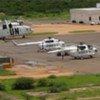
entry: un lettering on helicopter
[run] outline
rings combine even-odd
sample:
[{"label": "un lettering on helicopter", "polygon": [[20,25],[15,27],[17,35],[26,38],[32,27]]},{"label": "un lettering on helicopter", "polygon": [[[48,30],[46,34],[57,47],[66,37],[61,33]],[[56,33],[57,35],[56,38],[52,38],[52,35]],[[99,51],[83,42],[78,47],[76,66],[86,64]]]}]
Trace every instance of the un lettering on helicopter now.
[{"label": "un lettering on helicopter", "polygon": [[20,35],[24,38],[27,33],[31,33],[32,31],[30,26],[28,26],[24,25],[19,22],[12,22],[9,20],[3,20],[5,21],[1,21],[0,24],[0,38],[4,40],[6,38],[9,36],[16,36]]}]

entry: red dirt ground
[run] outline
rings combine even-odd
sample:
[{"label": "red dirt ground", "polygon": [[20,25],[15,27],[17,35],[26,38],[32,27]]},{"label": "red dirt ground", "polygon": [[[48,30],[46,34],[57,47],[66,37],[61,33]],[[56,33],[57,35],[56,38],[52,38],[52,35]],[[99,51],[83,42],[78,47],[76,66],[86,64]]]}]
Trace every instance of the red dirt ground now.
[{"label": "red dirt ground", "polygon": [[71,31],[85,30],[95,30],[96,32],[100,32],[100,25],[89,25],[75,24],[34,24],[30,26],[33,28],[34,32],[58,32],[60,34],[67,34]]},{"label": "red dirt ground", "polygon": [[40,78],[47,77],[51,75],[62,76],[66,76],[73,75],[73,73],[72,72],[68,72],[66,69],[62,68],[57,68],[43,67],[38,66],[40,67],[34,67],[26,65],[16,65],[14,66],[13,67],[8,69],[8,70],[12,71],[17,75],[9,76],[0,76],[0,79],[7,79],[12,78],[25,77]]}]

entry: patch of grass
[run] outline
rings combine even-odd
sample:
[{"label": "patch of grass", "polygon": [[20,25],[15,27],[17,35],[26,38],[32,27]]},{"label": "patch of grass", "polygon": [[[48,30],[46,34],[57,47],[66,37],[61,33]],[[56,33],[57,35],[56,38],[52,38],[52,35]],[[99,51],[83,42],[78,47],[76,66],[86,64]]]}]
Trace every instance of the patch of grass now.
[{"label": "patch of grass", "polygon": [[0,100],[18,100],[18,98],[14,96],[6,94],[7,93],[1,92],[0,93]]},{"label": "patch of grass", "polygon": [[[91,75],[87,74],[89,75],[81,75],[67,76],[52,78],[45,78],[45,79],[47,83],[47,84],[52,83],[63,83],[60,87],[62,87],[64,83],[65,84],[68,88],[69,90],[74,88],[87,87],[91,88],[93,86],[100,86],[100,74],[89,74]],[[12,84],[17,80],[15,79],[7,79],[5,80],[1,80],[1,81],[5,86],[5,90],[7,91],[5,91],[7,94],[16,96],[20,98],[22,99],[20,100],[25,100],[25,96],[27,92],[33,92],[31,93],[37,92],[41,92],[46,91],[44,92],[48,91],[49,88],[50,90],[50,85],[42,86],[41,84],[39,87],[38,83],[40,79],[36,79],[34,80],[35,82],[36,87],[33,88],[29,90],[13,90],[12,88]],[[100,95],[100,88],[96,88],[99,90],[94,89],[93,88],[91,93],[91,89],[89,90],[76,91],[72,92],[68,91],[63,92],[63,89],[60,94],[55,95],[56,94],[52,94],[55,96],[54,97],[52,96],[48,97],[53,99],[50,100],[67,100],[67,99],[63,99],[64,98],[68,98],[68,99],[69,100],[76,100],[76,98],[81,97],[96,96]],[[55,99],[58,97],[60,99]],[[57,87],[58,88],[59,88],[58,84]],[[44,82],[45,81],[41,82],[44,83]]]},{"label": "patch of grass", "polygon": [[69,31],[69,33],[82,33],[93,32],[97,32],[94,30],[78,30],[76,31]]},{"label": "patch of grass", "polygon": [[31,36],[40,35],[54,35],[58,33],[56,32],[32,32],[34,33],[27,34],[27,36]]},{"label": "patch of grass", "polygon": [[0,76],[7,76],[12,75],[16,75],[14,72],[6,70],[0,70]]},{"label": "patch of grass", "polygon": [[[77,99],[82,100],[78,98],[86,98],[87,98],[100,96],[100,89],[91,89],[90,87],[90,89],[78,91],[70,92],[70,91],[58,93],[59,94],[49,95],[48,94],[47,99],[54,100],[79,100]],[[92,99],[95,100],[97,99]],[[83,99],[85,100],[87,99]],[[89,100],[91,100],[90,98]]]}]

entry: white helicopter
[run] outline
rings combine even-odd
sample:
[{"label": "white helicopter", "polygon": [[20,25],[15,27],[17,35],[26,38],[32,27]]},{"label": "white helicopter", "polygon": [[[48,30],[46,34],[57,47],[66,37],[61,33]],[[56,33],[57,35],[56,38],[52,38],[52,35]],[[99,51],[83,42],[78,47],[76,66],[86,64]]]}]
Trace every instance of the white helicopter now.
[{"label": "white helicopter", "polygon": [[30,26],[23,25],[22,22],[16,21],[13,22],[9,20],[3,20],[5,21],[1,21],[0,24],[0,38],[4,40],[6,38],[9,36],[15,36],[20,35],[24,38],[26,33],[31,33],[32,31]]},{"label": "white helicopter", "polygon": [[52,50],[59,49],[63,47],[64,47],[65,43],[65,42],[58,39],[52,38],[53,37],[49,37],[47,38],[42,40],[42,41],[33,42],[19,43],[21,44],[16,43],[13,39],[12,42],[17,46],[21,46],[32,45],[37,44],[39,49],[38,51],[47,51]]},{"label": "white helicopter", "polygon": [[84,43],[80,42],[80,43],[76,45],[72,45],[63,47],[60,49],[55,50],[47,52],[50,53],[55,53],[58,55],[56,56],[61,56],[63,60],[65,58],[63,57],[68,55],[74,57],[76,59],[80,59],[89,58],[93,58],[94,56],[97,52],[97,48],[92,45],[88,45]]}]

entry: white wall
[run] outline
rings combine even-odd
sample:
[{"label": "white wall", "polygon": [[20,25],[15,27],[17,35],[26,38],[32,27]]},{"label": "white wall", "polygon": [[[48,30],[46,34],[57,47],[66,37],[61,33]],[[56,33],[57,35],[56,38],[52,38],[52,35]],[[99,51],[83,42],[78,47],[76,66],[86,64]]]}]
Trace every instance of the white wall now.
[{"label": "white wall", "polygon": [[[81,20],[82,21],[87,24],[91,24],[89,23],[94,22],[97,24],[100,23],[99,19],[100,15],[100,11],[90,11],[86,10],[88,11],[80,10],[70,10],[71,17],[71,21],[75,20],[78,24]],[[89,17],[91,17],[91,21],[89,21]]]}]

